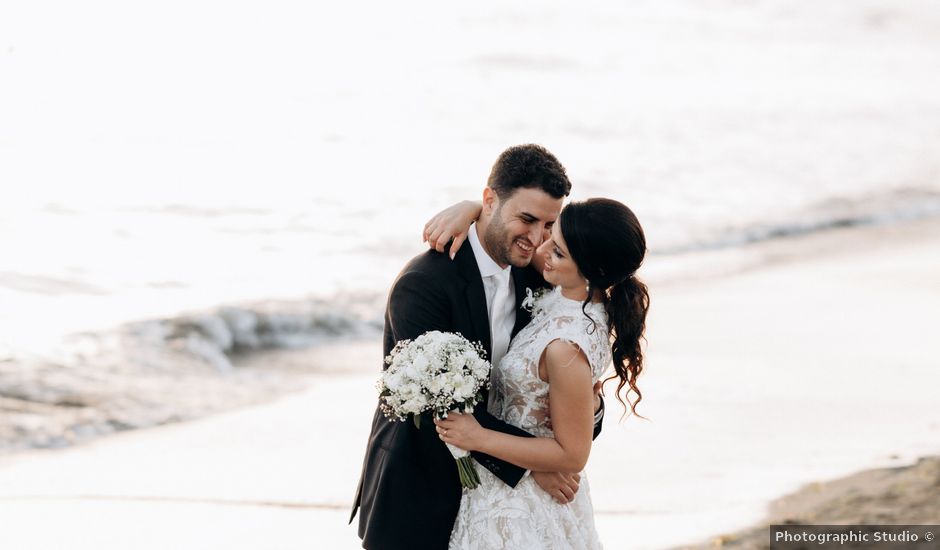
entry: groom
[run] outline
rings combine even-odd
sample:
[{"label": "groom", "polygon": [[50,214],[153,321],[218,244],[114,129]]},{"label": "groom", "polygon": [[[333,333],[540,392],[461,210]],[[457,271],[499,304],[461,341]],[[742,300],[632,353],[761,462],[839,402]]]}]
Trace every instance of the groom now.
[{"label": "groom", "polygon": [[[529,313],[520,307],[526,287],[535,288],[546,285],[540,274],[528,264],[557,218],[571,186],[561,163],[549,152],[539,145],[520,145],[505,150],[494,164],[483,197],[483,209],[478,222],[469,231],[470,246],[461,246],[452,262],[447,253],[431,250],[412,259],[399,274],[390,291],[385,317],[384,351],[387,356],[399,340],[413,339],[431,330],[460,333],[472,342],[481,342],[494,366],[508,349],[510,339],[530,321]],[[358,534],[368,550],[404,549],[446,549],[462,497],[456,462],[441,440],[432,421],[422,422],[419,430],[412,422],[391,422],[376,408],[350,524],[361,507]],[[558,499],[570,498],[577,489],[576,475],[532,472],[537,483]],[[513,488],[527,472],[522,468],[479,452],[471,453],[477,462]],[[487,412],[485,397],[473,414],[483,427],[514,435],[532,437],[527,432],[503,422]],[[595,424],[595,438],[600,431],[600,419]]]}]

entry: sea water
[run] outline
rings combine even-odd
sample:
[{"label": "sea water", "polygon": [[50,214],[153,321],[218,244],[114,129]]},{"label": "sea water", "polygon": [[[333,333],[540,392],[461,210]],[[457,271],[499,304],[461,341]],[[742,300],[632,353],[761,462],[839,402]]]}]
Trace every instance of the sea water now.
[{"label": "sea water", "polygon": [[646,228],[653,265],[701,248],[740,246],[753,241],[856,223],[883,223],[940,214],[940,11],[934,2],[836,2],[799,5],[781,1],[654,2],[520,5],[492,2],[445,6],[427,2],[310,5],[282,0],[259,5],[185,1],[146,8],[96,0],[89,2],[6,2],[0,14],[0,311],[0,355],[46,354],[66,334],[109,329],[122,323],[253,300],[301,301],[318,296],[342,311],[349,295],[374,299],[373,318],[379,318],[382,298],[399,267],[420,250],[422,225],[433,213],[457,200],[479,198],[493,160],[509,144],[543,143],[565,164],[573,184],[571,200],[606,195],[633,207]]}]

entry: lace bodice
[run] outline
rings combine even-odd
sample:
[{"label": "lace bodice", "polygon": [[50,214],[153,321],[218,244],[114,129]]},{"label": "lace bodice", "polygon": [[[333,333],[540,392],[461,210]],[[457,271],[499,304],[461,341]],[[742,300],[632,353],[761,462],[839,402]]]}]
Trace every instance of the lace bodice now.
[{"label": "lace bodice", "polygon": [[553,437],[548,400],[549,384],[539,378],[538,365],[544,350],[553,340],[562,339],[576,344],[585,354],[590,364],[594,383],[601,378],[611,362],[611,356],[606,313],[602,304],[590,303],[582,312],[582,302],[566,298],[561,294],[560,287],[556,288],[535,299],[532,306],[533,318],[514,338],[507,353],[491,373],[491,386],[488,410],[493,415],[536,436]]}]

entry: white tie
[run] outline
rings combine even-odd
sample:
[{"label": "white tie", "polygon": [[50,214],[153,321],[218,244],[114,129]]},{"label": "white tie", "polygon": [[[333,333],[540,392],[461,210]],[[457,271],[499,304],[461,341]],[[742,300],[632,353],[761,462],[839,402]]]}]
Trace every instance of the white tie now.
[{"label": "white tie", "polygon": [[514,316],[506,314],[510,291],[510,269],[505,269],[491,276],[495,286],[495,291],[490,312],[491,339],[492,345],[492,365],[496,366],[508,350],[512,328],[509,320]]}]

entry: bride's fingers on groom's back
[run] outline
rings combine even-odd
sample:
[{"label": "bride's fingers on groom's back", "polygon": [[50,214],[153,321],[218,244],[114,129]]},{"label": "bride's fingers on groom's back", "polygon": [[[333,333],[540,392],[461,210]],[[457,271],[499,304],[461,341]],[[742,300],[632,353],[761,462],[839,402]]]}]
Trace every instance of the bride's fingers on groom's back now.
[{"label": "bride's fingers on groom's back", "polygon": [[445,230],[446,224],[440,219],[440,215],[436,215],[425,224],[423,234],[424,240],[432,244],[438,239]]},{"label": "bride's fingers on groom's back", "polygon": [[435,227],[431,230],[426,239],[430,247],[441,253],[445,251],[447,245],[453,238],[453,244],[450,250],[450,256],[452,260],[456,253],[467,237],[467,233],[460,233],[454,234],[449,231],[442,228]]},{"label": "bride's fingers on groom's back", "polygon": [[440,233],[439,224],[436,223],[436,220],[431,219],[425,226],[423,233],[423,240],[433,246],[435,235]]},{"label": "bride's fingers on groom's back", "polygon": [[435,249],[442,254],[445,250],[447,244],[450,240],[451,235],[445,231],[440,231],[437,237],[436,236]]},{"label": "bride's fingers on groom's back", "polygon": [[432,236],[431,245],[437,252],[443,253],[445,249],[446,245],[449,240],[449,235],[444,232],[440,230],[436,230]]},{"label": "bride's fingers on groom's back", "polygon": [[465,233],[458,233],[453,236],[453,242],[450,248],[450,256],[452,260],[459,249],[466,239],[468,234],[464,232]]},{"label": "bride's fingers on groom's back", "polygon": [[426,227],[425,232],[425,240],[429,245],[432,248],[442,253],[450,237],[446,232],[445,228],[442,224],[438,223],[433,219]]}]

